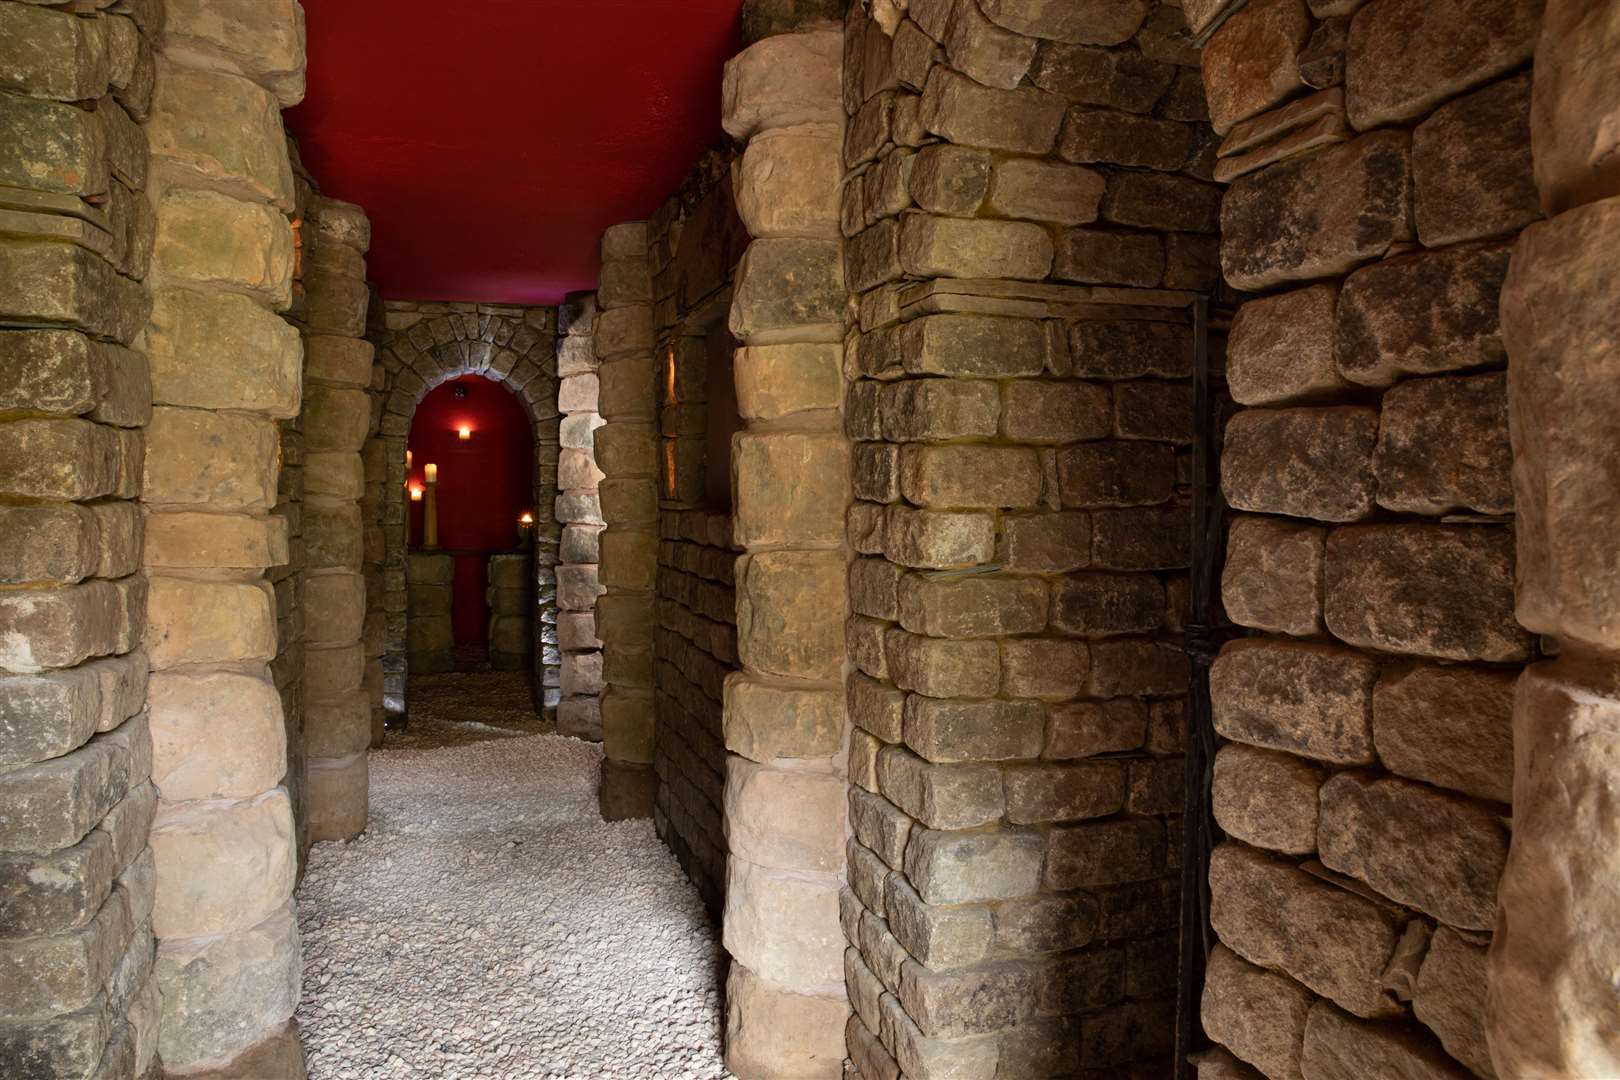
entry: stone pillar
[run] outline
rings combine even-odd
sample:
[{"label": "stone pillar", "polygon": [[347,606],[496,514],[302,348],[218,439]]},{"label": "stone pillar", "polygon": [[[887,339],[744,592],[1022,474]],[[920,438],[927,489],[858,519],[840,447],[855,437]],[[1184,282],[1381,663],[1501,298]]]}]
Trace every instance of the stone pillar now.
[{"label": "stone pillar", "polygon": [[1620,198],[1620,8],[1593,0],[1548,0],[1535,56],[1530,124],[1536,184],[1548,221],[1527,227],[1515,244],[1502,299],[1517,518],[1517,616],[1527,628],[1556,640],[1558,659],[1531,666],[1519,680],[1513,710],[1513,840],[1501,885],[1491,963],[1487,1033],[1498,1075],[1543,1080],[1620,1074],[1614,969],[1620,962],[1620,834],[1612,796],[1620,776],[1620,560],[1613,540],[1620,518],[1615,489],[1620,464]]},{"label": "stone pillar", "polygon": [[562,698],[557,713],[558,733],[595,741],[602,740],[602,642],[597,633],[595,605],[601,590],[598,580],[599,540],[603,522],[598,486],[604,475],[596,463],[593,432],[600,427],[598,365],[592,336],[597,313],[595,292],[571,294],[559,310],[557,364],[559,380],[560,442],[555,516],[562,529],[557,571],[558,641],[562,654],[561,679]]},{"label": "stone pillar", "polygon": [[530,665],[534,646],[534,625],[531,592],[531,557],[526,554],[502,554],[489,557],[486,598],[491,614],[488,630],[490,663],[497,670],[522,670]]},{"label": "stone pillar", "polygon": [[[1513,487],[1503,332],[1497,316],[1514,235],[1540,216],[1531,172],[1529,73],[1541,6],[1536,0],[1375,0],[1360,6],[1266,2],[1186,4],[1195,31],[1214,30],[1201,55],[1211,124],[1219,137],[1211,174],[1230,183],[1221,205],[1221,267],[1230,286],[1258,295],[1239,306],[1224,349],[1226,384],[1238,407],[1224,428],[1220,483],[1231,509],[1220,591],[1226,615],[1250,636],[1225,644],[1209,675],[1215,732],[1224,739],[1213,764],[1213,815],[1227,839],[1215,848],[1208,879],[1216,948],[1202,992],[1203,1029],[1226,1049],[1206,1060],[1200,1075],[1333,1075],[1348,1068],[1370,1075],[1548,1075],[1492,1063],[1486,1043],[1485,972],[1510,834],[1525,827],[1513,780],[1512,684],[1538,643],[1514,618],[1515,535],[1525,544],[1527,498]],[[1541,983],[1519,993],[1525,1009],[1558,999]]]},{"label": "stone pillar", "polygon": [[[140,510],[144,432],[152,418],[149,352],[174,345],[174,337],[141,338],[153,303],[145,286],[154,236],[145,124],[151,108],[154,42],[160,28],[147,9],[66,11],[0,1],[0,126],[5,132],[0,161],[6,220],[0,243],[0,655],[0,1072],[46,1076],[138,1076],[154,1068],[161,1003],[153,970],[154,857],[147,838],[156,798],[150,729],[174,714],[146,713],[149,660],[142,650],[148,582],[142,570],[143,525]],[[272,785],[280,767],[258,778]]]},{"label": "stone pillar", "polygon": [[407,635],[409,670],[422,675],[446,673],[454,670],[454,640],[452,623],[454,560],[451,555],[426,551],[408,553],[405,559],[405,570],[409,593]]},{"label": "stone pillar", "polygon": [[353,838],[365,829],[368,787],[367,752],[373,739],[371,699],[364,683],[366,660],[362,639],[365,621],[364,532],[360,503],[364,490],[364,471],[360,451],[371,430],[370,387],[374,349],[364,338],[370,293],[365,283],[363,255],[370,241],[370,225],[359,207],[315,194],[305,215],[303,255],[304,400],[302,438],[305,455],[303,492],[305,745],[310,839],[315,841]]},{"label": "stone pillar", "polygon": [[610,819],[651,816],[656,789],[653,761],[652,625],[656,566],[657,489],[655,364],[645,222],[631,222],[608,228],[601,241],[602,266],[593,344],[598,361],[599,407],[603,424],[593,432],[595,463],[603,475],[598,490],[605,527],[599,537],[599,580],[604,593],[597,601],[596,630],[603,643],[603,691],[600,704],[604,755],[601,796],[602,815]]},{"label": "stone pillar", "polygon": [[740,345],[734,360],[738,408],[746,427],[733,438],[733,534],[741,554],[735,568],[738,671],[726,680],[723,719],[727,755],[724,818],[729,851],[723,937],[733,960],[727,986],[726,1063],[743,1078],[841,1077],[849,1004],[844,985],[844,936],[839,923],[847,800],[843,696],[847,563],[844,520],[850,497],[850,451],[839,412],[842,397],[841,358],[847,304],[837,217],[842,122],[839,30],[824,28],[766,37],[727,63],[724,82],[723,126],[747,147],[734,171],[737,210],[752,237],[736,273],[728,326]]},{"label": "stone pillar", "polygon": [[302,97],[303,48],[300,11],[292,0],[254,4],[240,20],[221,24],[198,5],[170,5],[146,135],[152,158],[150,196],[157,218],[151,270],[155,301],[147,338],[154,403],[142,484],[149,593],[146,622],[153,776],[162,794],[152,828],[156,893],[152,915],[163,1016],[159,1049],[167,1075],[209,1076],[270,1048],[302,1074],[292,1018],[302,970],[291,898],[296,861],[292,808],[282,780],[288,758],[282,704],[266,667],[278,652],[275,601],[265,570],[288,562],[286,520],[269,512],[277,499],[278,421],[299,413],[303,352],[297,331],[275,313],[289,307],[294,273],[294,182],[278,111]]}]

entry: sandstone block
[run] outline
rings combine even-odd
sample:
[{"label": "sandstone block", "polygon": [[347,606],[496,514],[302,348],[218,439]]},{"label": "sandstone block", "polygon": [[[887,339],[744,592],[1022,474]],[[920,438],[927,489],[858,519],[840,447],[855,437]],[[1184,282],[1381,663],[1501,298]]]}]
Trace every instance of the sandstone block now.
[{"label": "sandstone block", "polygon": [[1175,484],[1175,457],[1172,448],[1161,444],[1123,441],[1100,441],[1076,445],[1060,450],[1057,457],[1058,493],[1065,507],[1139,506],[1162,503],[1170,498]]},{"label": "sandstone block", "polygon": [[1443,0],[1433,4],[1418,0],[1400,0],[1374,5],[1352,21],[1346,55],[1346,96],[1351,124],[1361,130],[1420,117],[1441,102],[1528,62],[1535,49],[1542,6],[1533,0]]},{"label": "sandstone block", "polygon": [[[736,506],[734,517],[735,543],[747,547],[838,544],[843,536],[842,508],[849,502],[849,443],[839,434],[743,432],[733,437],[732,475],[734,479]],[[788,477],[798,478],[791,485],[782,482]]]},{"label": "sandstone block", "polygon": [[730,330],[740,341],[752,345],[797,341],[840,341],[846,300],[840,246],[836,241],[821,239],[767,239],[751,242],[737,270],[734,297],[729,316]]},{"label": "sandstone block", "polygon": [[1338,286],[1326,283],[1249,301],[1240,307],[1232,325],[1227,348],[1227,375],[1233,399],[1243,405],[1269,405],[1331,396],[1350,388],[1335,366],[1334,340]]},{"label": "sandstone block", "polygon": [[797,413],[838,408],[843,392],[842,353],[838,346],[829,344],[791,344],[738,349],[734,354],[735,381],[739,415],[750,420],[772,420]]},{"label": "sandstone block", "polygon": [[1322,861],[1329,867],[1367,882],[1381,893],[1462,929],[1487,930],[1493,925],[1497,884],[1507,857],[1507,834],[1492,808],[1417,783],[1396,778],[1371,778],[1348,773],[1335,777],[1322,787],[1319,841]]},{"label": "sandstone block", "polygon": [[1531,162],[1530,79],[1526,73],[1491,85],[1441,107],[1415,129],[1413,139],[1413,175],[1415,187],[1415,218],[1418,237],[1430,247],[1511,234],[1542,216]]},{"label": "sandstone block", "polygon": [[903,216],[899,248],[901,264],[909,275],[920,277],[1004,278],[1038,280],[1046,276],[1052,265],[1054,250],[1050,236],[1043,227],[1029,222],[958,218],[915,213]]},{"label": "sandstone block", "polygon": [[1192,375],[1193,343],[1189,327],[1176,324],[1139,321],[1078,321],[1071,328],[1070,341],[1076,375],[1084,378],[1129,379],[1150,376],[1164,378],[1183,378]]},{"label": "sandstone block", "polygon": [[843,720],[843,697],[835,690],[805,688],[794,684],[777,684],[738,673],[726,676],[724,706],[724,735],[727,749],[762,764],[776,758],[814,758],[830,756],[838,750]]},{"label": "sandstone block", "polygon": [[1322,631],[1322,591],[1326,529],[1273,519],[1245,515],[1234,518],[1229,529],[1226,561],[1221,578],[1221,601],[1231,620],[1246,627],[1298,636],[1311,636]]},{"label": "sandstone block", "polygon": [[67,326],[128,344],[144,324],[151,304],[146,292],[138,283],[117,273],[112,264],[78,245],[32,242],[22,239],[0,238],[0,271],[9,287],[0,297],[0,320],[26,326]]},{"label": "sandstone block", "polygon": [[916,154],[908,182],[909,193],[919,206],[934,215],[973,216],[982,204],[989,190],[993,161],[990,152],[948,143],[938,143],[923,148]]},{"label": "sandstone block", "polygon": [[304,389],[303,424],[306,448],[312,452],[325,450],[359,452],[370,433],[371,405],[369,393],[360,389],[313,384]]},{"label": "sandstone block", "polygon": [[891,746],[882,749],[878,756],[877,770],[880,790],[887,799],[928,828],[953,829],[972,828],[992,823],[1001,817],[1005,808],[1001,775],[995,767],[982,765],[941,765],[929,763],[903,747]]},{"label": "sandstone block", "polygon": [[1501,245],[1470,245],[1390,259],[1352,274],[1344,283],[1337,310],[1335,349],[1340,373],[1352,382],[1385,387],[1404,375],[1425,375],[1460,369],[1500,365],[1506,357],[1498,322],[1498,307],[1511,249]]},{"label": "sandstone block", "polygon": [[289,557],[285,518],[190,512],[148,514],[145,518],[144,565],[153,568],[208,568],[257,569],[286,564]]},{"label": "sandstone block", "polygon": [[1373,685],[1379,672],[1376,662],[1361,654],[1327,646],[1256,639],[1228,642],[1210,670],[1210,678],[1215,728],[1225,737],[1256,746],[1289,751],[1318,760],[1341,764],[1371,764],[1374,760],[1371,723]]},{"label": "sandstone block", "polygon": [[983,906],[939,906],[926,904],[901,875],[895,874],[888,879],[886,890],[886,912],[889,926],[899,944],[917,961],[936,969],[961,966],[985,960],[988,954],[993,933],[991,909]]},{"label": "sandstone block", "polygon": [[1554,214],[1620,193],[1615,164],[1615,135],[1608,125],[1620,88],[1602,57],[1615,32],[1616,13],[1605,5],[1571,0],[1560,0],[1545,7],[1536,52],[1540,75],[1535,84],[1533,105],[1536,179],[1546,211]]},{"label": "sandstone block", "polygon": [[1012,1026],[1036,1013],[1043,980],[1038,965],[1017,960],[939,973],[914,963],[903,967],[899,998],[907,1014],[915,1019],[919,1029],[929,1036],[943,1039],[985,1034]]},{"label": "sandstone block", "polygon": [[[994,640],[955,641],[924,637],[893,628],[885,635],[884,650],[895,683],[902,689],[938,698],[986,698],[996,695],[1001,683],[999,654]],[[1083,667],[1083,646],[1079,660]]]},{"label": "sandstone block", "polygon": [[1163,873],[1164,855],[1164,829],[1157,820],[1127,817],[1114,820],[1056,827],[1049,832],[1047,857],[1042,883],[1048,890],[1065,890],[1118,884],[1149,879]]},{"label": "sandstone block", "polygon": [[1040,374],[1044,367],[1046,346],[1044,332],[1037,321],[989,316],[952,314],[928,316],[906,324],[900,339],[901,361],[907,374],[933,374],[957,377],[1003,377]]},{"label": "sandstone block", "polygon": [[906,698],[903,713],[903,736],[905,743],[928,761],[939,763],[1025,759],[1038,756],[1042,740],[1044,720],[1040,706],[1034,702],[954,701],[913,695]]},{"label": "sandstone block", "polygon": [[109,59],[94,22],[72,17],[71,13],[23,5],[0,12],[1,67],[5,70],[4,88],[31,96],[70,102],[97,98],[106,92],[109,76]]},{"label": "sandstone block", "polygon": [[[1176,79],[1176,71],[1172,65],[1149,58],[1134,51],[1099,48],[1078,44],[1054,43],[1042,48],[1030,76],[1036,86],[1077,104],[1105,106],[1135,113],[1150,113]],[[1076,10],[1086,10],[1087,4]]]},{"label": "sandstone block", "polygon": [[1382,977],[1401,934],[1400,916],[1391,908],[1312,875],[1287,862],[1232,842],[1216,847],[1210,869],[1211,923],[1223,943],[1248,962],[1280,971],[1355,1014],[1371,1018],[1398,1014],[1400,1008],[1382,985]]},{"label": "sandstone block", "polygon": [[904,506],[889,507],[886,517],[886,532],[880,549],[890,560],[905,566],[929,569],[943,569],[976,565],[988,562],[993,558],[995,538],[994,517],[981,513],[955,513],[919,510]]},{"label": "sandstone block", "polygon": [[1449,927],[1441,926],[1436,929],[1420,969],[1413,1004],[1415,1014],[1438,1038],[1449,1054],[1481,1077],[1494,1077],[1485,1029],[1486,991],[1488,980],[1486,949],[1470,942]]},{"label": "sandstone block", "polygon": [[780,551],[755,553],[739,561],[737,576],[738,655],[744,665],[764,674],[813,679],[838,677],[843,659],[843,623],[846,616],[843,557],[839,552]]},{"label": "sandstone block", "polygon": [[[1083,167],[1016,158],[997,163],[991,177],[988,208],[1001,216],[1068,225],[1078,225],[1096,220],[1107,181],[1101,174]],[[1095,160],[1070,153],[1070,134],[1073,120],[1065,130],[1065,157],[1074,161]]]},{"label": "sandstone block", "polygon": [[1041,494],[1041,471],[1036,451],[1024,448],[977,446],[931,446],[907,445],[901,452],[900,481],[902,493],[911,503],[928,508],[1026,507],[1037,505]]},{"label": "sandstone block", "polygon": [[276,502],[278,434],[275,422],[248,416],[186,408],[158,407],[147,429],[142,493],[148,503],[201,506],[214,510],[264,511]]},{"label": "sandstone block", "polygon": [[[1106,387],[1071,381],[1053,382],[1019,380],[1002,384],[1000,432],[1009,439],[1020,442],[1063,443],[1107,437],[1111,431],[1110,393]],[[919,389],[929,387],[949,387],[954,384],[932,381],[918,384]],[[977,434],[971,430],[954,434]]]},{"label": "sandstone block", "polygon": [[1132,698],[1121,698],[1106,702],[1072,702],[1047,707],[1048,729],[1044,757],[1061,760],[1086,757],[1105,753],[1138,749],[1143,745],[1148,722],[1148,710],[1144,704]]},{"label": "sandstone block", "polygon": [[145,359],[141,355],[69,330],[12,330],[0,338],[0,369],[5,385],[0,392],[0,403],[6,408],[72,416],[86,414],[105,423],[144,425],[149,418],[151,393]]},{"label": "sandstone block", "polygon": [[167,1068],[234,1057],[290,1018],[299,997],[301,968],[297,927],[290,905],[284,905],[255,927],[222,936],[167,942],[160,949],[154,976],[162,993],[164,1019],[160,1029],[159,1052]]},{"label": "sandstone block", "polygon": [[290,305],[294,262],[294,237],[286,217],[273,207],[209,191],[174,188],[166,192],[157,206],[157,229],[152,270],[167,281],[185,285],[212,287],[244,292],[279,310]]},{"label": "sandstone block", "polygon": [[95,513],[89,508],[70,503],[0,507],[0,533],[12,538],[14,546],[0,553],[0,580],[10,584],[45,581],[73,583],[95,574],[100,557],[101,536]]},{"label": "sandstone block", "polygon": [[305,640],[310,645],[345,644],[361,638],[365,615],[365,581],[361,575],[350,573],[312,575],[306,580],[304,590]]},{"label": "sandstone block", "polygon": [[1060,234],[1056,250],[1053,276],[1068,281],[1153,287],[1159,285],[1165,274],[1166,259],[1163,240],[1155,234],[1097,229],[1069,229]]},{"label": "sandstone block", "polygon": [[756,42],[726,64],[722,95],[722,125],[732,137],[745,142],[761,131],[812,123],[841,125],[844,119],[841,100],[842,34],[829,28],[806,32],[776,35]]},{"label": "sandstone block", "polygon": [[1290,282],[1337,275],[1385,254],[1393,244],[1412,238],[1409,195],[1410,138],[1404,131],[1376,131],[1314,155],[1284,161],[1238,180],[1229,188],[1221,209],[1222,263],[1227,281],[1236,288],[1259,292]]},{"label": "sandstone block", "polygon": [[1130,226],[1212,234],[1217,232],[1223,193],[1219,187],[1188,176],[1156,172],[1120,172],[1111,177],[1102,210],[1103,220]]},{"label": "sandstone block", "polygon": [[[1331,633],[1352,645],[1445,659],[1502,661],[1523,660],[1529,656],[1530,638],[1513,619],[1513,538],[1504,528],[1424,524],[1354,527],[1332,531],[1327,542],[1325,621]],[[1425,582],[1422,592],[1414,592],[1412,582]]]},{"label": "sandstone block", "polygon": [[1315,852],[1317,842],[1318,795],[1326,774],[1313,764],[1287,754],[1231,743],[1221,748],[1215,759],[1212,801],[1216,820],[1228,835],[1258,847],[1300,855]]},{"label": "sandstone block", "polygon": [[1373,733],[1380,760],[1397,774],[1506,804],[1512,800],[1512,700],[1516,673],[1459,667],[1426,665],[1382,677],[1374,690]]},{"label": "sandstone block", "polygon": [[291,805],[285,790],[278,787],[256,798],[232,803],[163,803],[154,822],[150,841],[156,861],[157,899],[152,915],[154,932],[162,938],[181,938],[238,932],[250,928],[285,906],[291,894],[295,868]]},{"label": "sandstone block", "polygon": [[948,904],[1017,898],[1037,892],[1046,843],[1034,832],[1008,831],[988,833],[946,832],[914,829],[906,847],[905,874],[920,897],[929,904]]},{"label": "sandstone block", "polygon": [[192,663],[226,663],[244,660],[270,661],[276,655],[276,625],[273,596],[268,586],[261,582],[202,581],[153,575],[149,580],[144,645],[154,670]]},{"label": "sandstone block", "polygon": [[845,1055],[844,1030],[850,1007],[842,995],[827,998],[793,993],[766,980],[739,963],[732,964],[727,980],[726,1066],[739,1075],[797,1075],[812,1080],[836,1080],[841,1075]]},{"label": "sandstone block", "polygon": [[631,353],[645,352],[653,346],[652,312],[649,306],[642,305],[601,310],[596,318],[593,341],[597,356],[604,360]]},{"label": "sandstone block", "polygon": [[900,624],[911,632],[942,638],[964,638],[1038,632],[1046,625],[1047,599],[1045,584],[1037,579],[990,576],[954,577],[943,574],[910,574],[899,580],[898,615]]},{"label": "sandstone block", "polygon": [[1367,1075],[1370,1069],[1373,1075],[1433,1077],[1437,1080],[1465,1080],[1469,1074],[1454,1063],[1430,1040],[1417,1033],[1389,1025],[1369,1024],[1355,1019],[1325,1002],[1318,1002],[1312,1007],[1307,1024],[1301,1062],[1306,1076],[1328,1080],[1344,1080]]},{"label": "sandstone block", "polygon": [[157,82],[147,134],[155,169],[251,201],[268,202],[284,211],[294,209],[293,179],[281,125],[280,104],[274,95],[245,78],[228,73],[182,68],[166,68]]},{"label": "sandstone block", "polygon": [[1147,12],[1147,3],[1133,0],[1123,3],[1109,3],[1104,0],[1082,0],[1075,2],[1060,0],[1039,0],[1033,3],[1023,3],[1012,0],[988,0],[980,6],[995,23],[1024,35],[1072,43],[1115,45],[1129,40],[1141,26]]},{"label": "sandstone block", "polygon": [[136,737],[144,744],[136,749],[145,752],[145,722],[133,721],[130,730],[96,737],[72,752],[40,763],[9,770],[5,787],[0,790],[0,817],[7,825],[6,849],[16,852],[53,852],[76,845],[123,799],[131,787],[144,782],[145,762],[136,760],[129,745]]},{"label": "sandstone block", "polygon": [[839,923],[838,890],[835,879],[816,880],[805,875],[775,871],[735,857],[728,859],[723,942],[735,961],[778,985],[806,989],[842,988],[844,936]]},{"label": "sandstone block", "polygon": [[1379,504],[1391,510],[1436,516],[1462,508],[1485,514],[1510,514],[1513,508],[1512,453],[1508,438],[1508,411],[1506,375],[1495,373],[1476,376],[1410,379],[1393,386],[1384,396],[1374,469],[1377,480]]},{"label": "sandstone block", "polygon": [[304,96],[304,67],[303,14],[292,0],[272,0],[245,10],[219,9],[201,0],[176,0],[165,7],[165,50],[183,58],[188,66],[241,73],[273,91],[284,108],[297,104]]},{"label": "sandstone block", "polygon": [[1193,151],[1193,128],[1183,123],[1138,116],[1131,113],[1074,107],[1068,111],[1057,151],[1067,161],[1088,163],[1101,162],[1126,166],[1170,170],[1181,169]]},{"label": "sandstone block", "polygon": [[953,143],[1039,155],[1053,149],[1065,109],[1063,98],[1033,88],[1001,89],[983,86],[941,64],[931,70],[922,100],[920,118],[925,129]]},{"label": "sandstone block", "polygon": [[1222,488],[1230,504],[1239,509],[1329,521],[1353,521],[1367,516],[1374,507],[1373,451],[1379,428],[1376,411],[1356,406],[1245,410],[1228,423],[1221,465]]},{"label": "sandstone block", "polygon": [[1110,815],[1123,808],[1125,800],[1125,770],[1116,762],[1089,762],[1069,765],[1037,765],[1016,767],[1006,774],[1007,820],[1017,824],[1074,821]]},{"label": "sandstone block", "polygon": [[0,168],[0,181],[10,186],[63,194],[98,195],[107,193],[110,182],[107,133],[97,114],[63,103],[9,93],[0,106],[0,129],[12,151]]},{"label": "sandstone block", "polygon": [[169,801],[252,797],[278,783],[286,767],[286,740],[280,697],[273,684],[263,677],[233,672],[180,673],[158,672],[150,680],[149,707],[153,750],[153,778]]},{"label": "sandstone block", "polygon": [[1201,1018],[1206,1034],[1261,1070],[1270,1080],[1301,1080],[1300,1060],[1307,1020],[1315,996],[1288,977],[1250,964],[1226,947],[1217,945],[1209,958],[1201,1001]]},{"label": "sandstone block", "polygon": [[1236,122],[1252,117],[1282,102],[1301,87],[1297,56],[1307,43],[1313,23],[1303,0],[1265,0],[1247,5],[1223,23],[1203,48],[1203,66],[1211,123],[1217,134],[1225,134]]},{"label": "sandstone block", "polygon": [[753,237],[838,237],[838,193],[842,170],[839,128],[832,124],[808,124],[762,131],[751,139],[735,170],[733,185],[739,215]]}]

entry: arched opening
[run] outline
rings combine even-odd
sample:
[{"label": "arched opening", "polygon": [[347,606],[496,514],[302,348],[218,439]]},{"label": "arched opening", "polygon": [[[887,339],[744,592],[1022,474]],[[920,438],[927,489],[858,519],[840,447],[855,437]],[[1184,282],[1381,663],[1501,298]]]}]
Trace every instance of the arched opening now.
[{"label": "arched opening", "polygon": [[[523,670],[532,654],[536,616],[535,577],[529,570],[534,561],[534,438],[531,424],[519,400],[501,385],[481,375],[465,375],[441,384],[425,397],[414,415],[407,443],[408,548],[413,554],[439,558],[450,569],[449,582],[412,582],[408,611],[440,612],[433,649],[412,650],[413,668],[419,672],[490,666],[505,670]],[[417,639],[428,640],[418,627]]]}]

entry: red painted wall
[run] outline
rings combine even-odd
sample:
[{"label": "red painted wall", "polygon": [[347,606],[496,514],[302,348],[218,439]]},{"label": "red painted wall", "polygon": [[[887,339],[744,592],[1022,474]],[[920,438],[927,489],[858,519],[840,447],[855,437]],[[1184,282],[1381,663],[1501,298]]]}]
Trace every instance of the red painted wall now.
[{"label": "red painted wall", "polygon": [[[485,598],[488,552],[514,550],[518,544],[517,520],[523,512],[533,512],[534,435],[526,412],[518,399],[497,382],[471,374],[440,385],[423,399],[414,416],[408,442],[412,463],[408,483],[422,488],[424,464],[438,464],[437,508],[440,548],[477,552],[457,555],[453,588],[453,626],[457,644],[486,642],[488,610]],[[408,501],[412,549],[423,543],[425,501]],[[471,428],[471,438],[461,441],[457,431],[462,424]],[[455,388],[465,388],[466,396],[458,400]]]}]

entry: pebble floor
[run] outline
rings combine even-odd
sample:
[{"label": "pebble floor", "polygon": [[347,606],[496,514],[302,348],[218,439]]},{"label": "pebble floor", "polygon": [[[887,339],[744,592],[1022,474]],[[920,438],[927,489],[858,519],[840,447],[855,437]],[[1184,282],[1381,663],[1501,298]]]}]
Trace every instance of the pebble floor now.
[{"label": "pebble floor", "polygon": [[720,1080],[731,1077],[721,1060],[721,991],[724,957],[699,898],[647,820],[605,824],[598,815],[595,793],[601,758],[599,745],[553,735],[531,708],[522,676],[485,671],[412,680],[410,731],[390,734],[384,747],[371,755],[370,827],[355,842],[316,844],[297,898],[306,970],[299,1016],[310,1080],[413,1078]]}]

